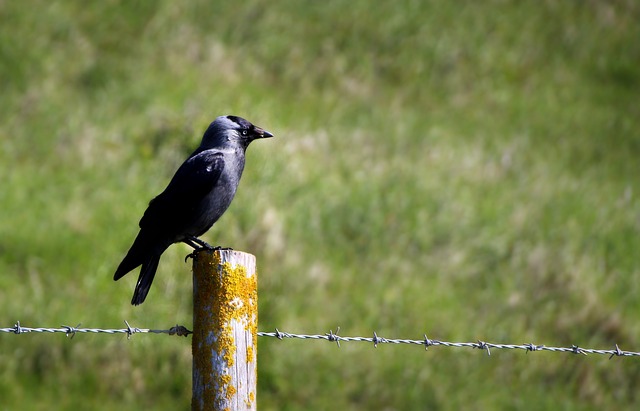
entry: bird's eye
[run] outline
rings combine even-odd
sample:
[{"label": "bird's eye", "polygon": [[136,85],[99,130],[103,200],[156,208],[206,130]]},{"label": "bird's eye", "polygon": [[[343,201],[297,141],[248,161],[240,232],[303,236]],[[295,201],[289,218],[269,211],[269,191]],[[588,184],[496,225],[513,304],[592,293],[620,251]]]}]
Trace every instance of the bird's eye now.
[{"label": "bird's eye", "polygon": [[243,136],[247,136],[248,134],[248,130],[244,129],[241,131],[241,133]]}]

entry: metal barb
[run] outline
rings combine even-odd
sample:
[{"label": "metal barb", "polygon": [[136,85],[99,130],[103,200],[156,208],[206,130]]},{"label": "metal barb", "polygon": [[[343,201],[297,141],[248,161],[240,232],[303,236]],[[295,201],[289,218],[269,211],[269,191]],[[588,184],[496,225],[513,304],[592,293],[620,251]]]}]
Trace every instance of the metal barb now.
[{"label": "metal barb", "polygon": [[375,331],[373,333],[373,337],[372,341],[374,345],[374,348],[377,348],[378,342],[379,342],[378,337]]},{"label": "metal barb", "polygon": [[433,343],[427,336],[425,332],[423,343],[425,347],[425,351],[428,351],[428,347],[433,345]]},{"label": "metal barb", "polygon": [[487,343],[480,340],[478,340],[476,345],[475,348],[486,350],[489,357],[491,355],[490,348],[488,344]]},{"label": "metal barb", "polygon": [[174,335],[187,337],[189,335],[194,333],[185,327],[177,324],[173,327],[168,330],[168,334],[170,335]]},{"label": "metal barb", "polygon": [[13,332],[16,334],[21,334],[23,332],[21,327],[20,325],[20,321],[17,321],[15,325],[14,326],[15,331]]},{"label": "metal barb", "polygon": [[624,352],[620,350],[618,344],[615,344],[615,351],[610,355],[609,360],[610,360],[615,356],[624,356]]},{"label": "metal barb", "polygon": [[132,335],[137,332],[139,332],[141,331],[137,328],[132,328],[126,320],[124,320],[124,322],[127,326],[126,332],[127,336],[127,340],[130,340]]},{"label": "metal barb", "polygon": [[284,339],[283,338],[283,336],[278,329],[278,328],[275,329],[276,333],[275,331],[275,336],[280,340]]},{"label": "metal barb", "polygon": [[526,350],[527,355],[529,351],[533,352],[534,351],[538,351],[544,348],[544,345],[534,345],[533,343],[529,343],[524,345],[527,351]]},{"label": "metal barb", "polygon": [[577,354],[581,354],[586,356],[587,354],[583,349],[576,345],[572,345],[571,349],[572,353]]},{"label": "metal barb", "polygon": [[73,339],[75,336],[78,329],[81,325],[81,323],[80,323],[75,327],[74,327],[63,325],[61,326],[62,328],[67,330],[65,334],[67,338],[69,335],[71,335],[70,339]]},{"label": "metal barb", "polygon": [[339,342],[340,337],[336,334],[338,334],[340,330],[340,327],[338,327],[336,331],[336,333],[335,335],[331,329],[330,332],[331,333],[325,334],[328,338],[328,342],[329,341],[333,342],[334,340],[336,342],[338,347],[340,348],[340,340]]}]

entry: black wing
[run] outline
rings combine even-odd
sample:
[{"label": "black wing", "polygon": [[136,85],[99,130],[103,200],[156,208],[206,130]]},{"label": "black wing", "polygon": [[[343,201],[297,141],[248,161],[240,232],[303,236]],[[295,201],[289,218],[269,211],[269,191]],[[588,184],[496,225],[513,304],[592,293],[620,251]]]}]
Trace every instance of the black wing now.
[{"label": "black wing", "polygon": [[178,170],[165,190],[151,201],[139,224],[140,228],[151,231],[171,235],[178,234],[188,226],[198,205],[217,183],[225,165],[223,153],[218,151],[208,150],[196,154],[185,161]]}]

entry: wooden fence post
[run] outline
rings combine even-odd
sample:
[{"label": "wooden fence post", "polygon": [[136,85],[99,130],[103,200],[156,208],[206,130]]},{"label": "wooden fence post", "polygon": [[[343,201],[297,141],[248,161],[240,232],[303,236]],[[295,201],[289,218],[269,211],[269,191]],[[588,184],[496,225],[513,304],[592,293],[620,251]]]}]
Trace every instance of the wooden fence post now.
[{"label": "wooden fence post", "polygon": [[193,265],[193,278],[194,308],[192,346],[193,362],[193,375],[192,410],[256,410],[257,356],[257,281],[255,256],[249,254],[232,250],[221,250],[213,252],[201,251],[196,253]]}]

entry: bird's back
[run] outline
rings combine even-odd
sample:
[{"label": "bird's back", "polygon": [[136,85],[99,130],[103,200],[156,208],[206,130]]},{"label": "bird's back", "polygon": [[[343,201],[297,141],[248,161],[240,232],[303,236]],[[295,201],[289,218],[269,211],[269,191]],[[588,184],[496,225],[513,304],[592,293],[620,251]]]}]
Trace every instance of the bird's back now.
[{"label": "bird's back", "polygon": [[221,149],[196,150],[180,167],[165,190],[150,202],[149,206],[140,222],[140,226],[142,230],[157,232],[159,236],[166,237],[171,243],[181,241],[191,236],[197,237],[203,234],[219,219],[229,206],[236,192],[244,166],[244,150],[225,147]]}]

